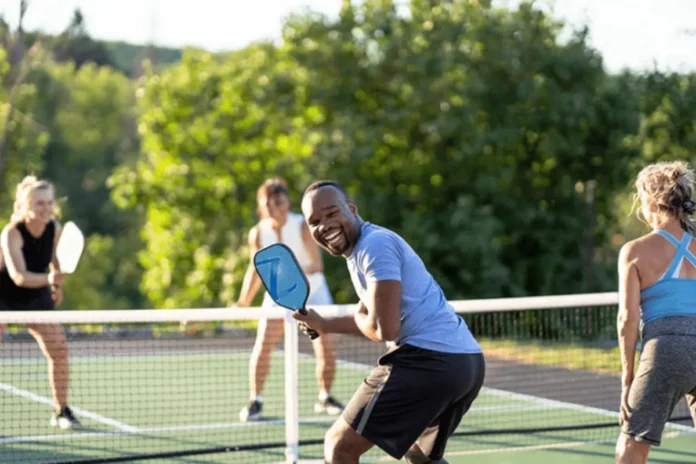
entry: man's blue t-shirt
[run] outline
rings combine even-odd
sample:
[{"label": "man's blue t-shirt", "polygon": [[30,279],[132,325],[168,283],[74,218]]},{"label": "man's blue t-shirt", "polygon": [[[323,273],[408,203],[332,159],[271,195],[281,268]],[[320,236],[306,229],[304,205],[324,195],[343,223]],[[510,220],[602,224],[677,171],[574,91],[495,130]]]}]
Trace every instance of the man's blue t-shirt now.
[{"label": "man's blue t-shirt", "polygon": [[446,299],[439,285],[428,271],[420,258],[402,237],[388,229],[365,222],[361,229],[361,237],[347,260],[348,267],[355,290],[363,302],[370,282],[385,280],[401,281],[401,328],[397,339],[392,342],[399,346],[405,344],[436,351],[451,353],[480,353],[481,348],[469,330],[464,320],[456,314]]}]

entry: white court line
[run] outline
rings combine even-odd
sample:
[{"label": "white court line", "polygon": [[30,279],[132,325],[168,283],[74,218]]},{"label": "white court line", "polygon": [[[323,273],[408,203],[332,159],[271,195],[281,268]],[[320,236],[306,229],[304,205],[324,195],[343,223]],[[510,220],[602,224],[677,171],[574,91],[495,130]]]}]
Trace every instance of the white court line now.
[{"label": "white court line", "polygon": [[[132,433],[137,433],[139,429],[137,428],[100,415],[80,408],[71,406],[72,411],[79,415],[110,426],[122,431]],[[46,397],[38,395],[32,392],[18,388],[8,384],[0,383],[0,390],[52,407],[54,406],[54,401]]]},{"label": "white court line", "polygon": [[[269,425],[285,425],[285,419],[278,419],[244,423],[238,422],[230,423],[190,425],[185,425],[135,429],[134,431],[124,430],[116,432],[98,432],[63,434],[42,435],[19,437],[0,438],[0,444],[61,440],[67,440],[93,438],[109,436],[115,437],[142,434],[174,432],[180,432],[258,427]],[[469,412],[523,411],[544,409],[544,406],[512,406],[490,407],[472,408]],[[310,424],[333,423],[337,418],[328,416],[319,416],[299,419],[300,424]]]},{"label": "white court line", "polygon": [[[175,432],[198,431],[260,427],[268,425],[285,425],[285,420],[283,419],[254,422],[240,423],[242,422],[213,424],[188,425],[148,428],[143,428],[131,430],[97,432],[73,433],[29,436],[0,438],[0,444],[24,443],[27,442],[75,440],[79,439],[113,437],[123,437],[135,435],[143,435],[157,433]],[[334,417],[323,416],[319,417],[311,417],[299,420],[301,424],[327,423],[332,423],[337,419]]]},{"label": "white court line", "polygon": [[489,412],[500,412],[511,411],[515,412],[532,411],[543,410],[548,408],[546,406],[540,405],[518,406],[514,406],[499,406],[477,407],[473,407],[469,409],[468,413]]},{"label": "white court line", "polygon": [[[604,409],[586,406],[554,400],[502,390],[484,387],[482,390],[489,394],[496,396],[526,401],[531,401],[538,404],[546,406],[583,412],[605,416],[606,417],[619,418],[620,413]],[[666,427],[688,432],[693,432],[695,428],[678,424],[667,423]]]},{"label": "white court line", "polygon": [[[135,428],[135,430],[125,430],[114,432],[96,432],[65,434],[58,434],[15,437],[0,438],[0,444],[5,444],[31,442],[59,440],[68,440],[94,438],[110,436],[115,437],[141,434],[196,431],[256,427],[260,427],[268,425],[285,425],[285,419],[278,419],[244,423],[239,422],[231,423],[188,425],[171,426],[150,428]],[[469,412],[523,411],[544,409],[544,406],[509,406],[472,408]],[[328,416],[319,416],[299,419],[300,424],[310,424],[333,423],[337,418]]]}]

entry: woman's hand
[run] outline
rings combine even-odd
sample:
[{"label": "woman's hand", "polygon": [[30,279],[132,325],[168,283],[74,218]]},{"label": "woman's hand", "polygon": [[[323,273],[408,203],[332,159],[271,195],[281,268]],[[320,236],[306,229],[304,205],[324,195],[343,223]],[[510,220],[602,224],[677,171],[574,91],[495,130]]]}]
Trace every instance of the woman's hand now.
[{"label": "woman's hand", "polygon": [[62,303],[63,299],[62,289],[60,287],[56,287],[52,289],[52,298],[55,303],[56,306],[58,306]]},{"label": "woman's hand", "polygon": [[66,275],[62,273],[59,271],[52,270],[48,275],[48,281],[51,286],[60,287],[62,284],[64,280]]}]

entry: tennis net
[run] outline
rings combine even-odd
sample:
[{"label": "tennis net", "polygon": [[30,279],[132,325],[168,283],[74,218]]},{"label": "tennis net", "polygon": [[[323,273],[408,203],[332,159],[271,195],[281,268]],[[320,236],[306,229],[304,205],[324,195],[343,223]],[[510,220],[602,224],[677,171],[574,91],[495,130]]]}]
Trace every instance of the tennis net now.
[{"label": "tennis net", "polygon": [[[196,462],[286,462],[320,458],[324,433],[336,418],[315,409],[319,389],[316,378],[317,364],[311,342],[299,333],[287,311],[277,308],[174,310],[13,312],[0,313],[0,321],[11,323],[0,349],[0,461],[17,463],[116,462],[157,459],[160,463],[196,455]],[[464,454],[503,449],[554,446],[560,443],[616,440],[620,386],[620,362],[615,333],[617,294],[616,293],[460,301],[451,302],[481,342],[488,362],[485,387],[450,442],[447,453]],[[83,426],[77,430],[63,430],[50,426],[53,403],[46,362],[37,343],[26,332],[27,326],[60,322],[69,346],[70,384],[68,403]],[[386,347],[356,335],[334,335],[336,363],[332,395],[345,404]],[[270,373],[263,390],[263,419],[242,423],[238,415],[249,400],[249,364],[258,322],[262,317],[288,328],[270,355]],[[682,399],[666,430],[670,435],[693,432],[688,411]],[[329,315],[349,315],[354,306],[317,307],[319,312]],[[379,459],[385,455],[374,449],[368,458]]]}]

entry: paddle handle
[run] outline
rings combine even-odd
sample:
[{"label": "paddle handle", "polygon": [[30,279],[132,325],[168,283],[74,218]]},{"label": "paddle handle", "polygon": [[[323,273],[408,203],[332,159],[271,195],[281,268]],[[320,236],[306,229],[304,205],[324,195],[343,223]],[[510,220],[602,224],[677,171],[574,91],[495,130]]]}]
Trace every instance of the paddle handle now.
[{"label": "paddle handle", "polygon": [[[318,338],[319,337],[319,333],[314,330],[308,328],[306,332],[307,336],[312,340],[314,340]],[[308,313],[306,309],[307,308],[303,308],[299,310],[300,314],[305,315],[309,314]]]}]

